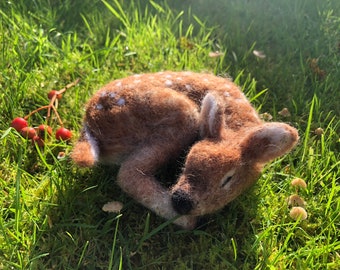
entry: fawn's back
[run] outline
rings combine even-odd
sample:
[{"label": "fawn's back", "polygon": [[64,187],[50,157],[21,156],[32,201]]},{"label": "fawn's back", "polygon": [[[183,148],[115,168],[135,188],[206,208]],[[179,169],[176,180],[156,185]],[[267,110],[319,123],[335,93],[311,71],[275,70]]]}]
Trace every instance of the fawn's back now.
[{"label": "fawn's back", "polygon": [[[196,139],[199,128],[199,118],[200,104],[205,94],[209,91],[218,92],[230,104],[225,110],[227,117],[228,127],[236,130],[247,125],[252,125],[258,123],[259,119],[256,113],[237,86],[227,79],[208,74],[200,74],[189,72],[160,72],[148,74],[140,74],[113,81],[99,90],[87,104],[84,124],[86,132],[90,133],[95,140],[97,145],[99,159],[119,163],[137,147],[141,144],[156,140],[164,140],[175,143],[179,140],[188,145]],[[183,135],[178,138],[179,133]]]}]

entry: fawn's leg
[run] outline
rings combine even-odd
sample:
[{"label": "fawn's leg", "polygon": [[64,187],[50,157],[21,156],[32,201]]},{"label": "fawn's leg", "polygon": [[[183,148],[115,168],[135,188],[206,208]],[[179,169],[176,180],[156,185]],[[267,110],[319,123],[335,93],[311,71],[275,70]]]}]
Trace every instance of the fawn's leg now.
[{"label": "fawn's leg", "polygon": [[[167,219],[171,219],[176,217],[179,214],[173,209],[169,190],[162,186],[154,176],[156,170],[166,163],[171,155],[177,154],[178,150],[174,150],[171,145],[156,145],[144,147],[131,155],[128,159],[121,164],[118,176],[118,183],[123,190],[137,201],[154,212],[158,215]],[[181,216],[175,220],[174,223],[186,229],[193,229],[196,225],[196,217],[190,216]]]}]

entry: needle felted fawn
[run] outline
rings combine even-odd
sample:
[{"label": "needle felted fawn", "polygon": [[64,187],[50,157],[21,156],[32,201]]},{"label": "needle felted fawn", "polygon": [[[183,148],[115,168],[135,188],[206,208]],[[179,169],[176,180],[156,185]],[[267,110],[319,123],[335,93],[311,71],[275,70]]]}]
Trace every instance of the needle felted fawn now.
[{"label": "needle felted fawn", "polygon": [[[187,229],[194,229],[198,216],[213,212],[223,207],[255,182],[266,163],[290,151],[298,140],[298,132],[292,127],[283,123],[263,123],[254,109],[236,85],[227,79],[208,74],[185,72],[161,72],[131,76],[111,82],[98,91],[88,102],[81,135],[72,152],[72,158],[80,166],[89,167],[101,162],[120,164],[117,180],[120,187],[133,198],[159,215],[168,219],[176,218],[173,222]],[[181,174],[176,182],[170,189],[162,186],[155,176],[156,172],[171,159],[179,156],[182,151],[189,148]]]}]

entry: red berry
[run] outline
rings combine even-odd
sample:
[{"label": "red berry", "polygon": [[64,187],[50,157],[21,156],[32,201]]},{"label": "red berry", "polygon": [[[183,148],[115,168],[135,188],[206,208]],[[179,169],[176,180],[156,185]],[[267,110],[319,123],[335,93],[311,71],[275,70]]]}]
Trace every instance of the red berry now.
[{"label": "red berry", "polygon": [[52,134],[52,128],[50,126],[46,125],[42,125],[44,124],[40,125],[39,125],[37,129],[38,135],[39,137],[44,138],[47,136],[51,136]]},{"label": "red berry", "polygon": [[54,90],[51,90],[48,94],[48,99],[50,99],[50,100],[55,96],[57,96],[57,99],[61,99],[62,98],[62,94],[58,94],[58,91]]},{"label": "red berry", "polygon": [[62,140],[67,141],[65,140],[70,140],[72,136],[72,132],[69,130],[63,127],[59,128],[56,132],[56,139],[58,140]]},{"label": "red berry", "polygon": [[15,128],[19,133],[23,128],[28,126],[28,123],[24,118],[18,117],[14,119],[11,123],[11,127]]},{"label": "red berry", "polygon": [[20,134],[25,138],[33,139],[37,134],[34,128],[32,127],[25,127],[20,130]]},{"label": "red berry", "polygon": [[44,141],[41,137],[37,136],[35,136],[32,138],[32,142],[37,144],[39,147],[43,147],[44,145]]}]

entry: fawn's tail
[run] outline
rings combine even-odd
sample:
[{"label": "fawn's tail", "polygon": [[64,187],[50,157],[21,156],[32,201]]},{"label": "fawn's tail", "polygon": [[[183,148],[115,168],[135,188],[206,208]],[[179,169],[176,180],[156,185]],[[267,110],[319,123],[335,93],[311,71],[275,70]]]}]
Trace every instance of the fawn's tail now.
[{"label": "fawn's tail", "polygon": [[71,155],[72,160],[79,166],[82,167],[91,167],[95,165],[95,164],[98,160],[98,148],[97,144],[95,140],[89,133],[85,128],[82,133],[80,138],[73,148]]}]

